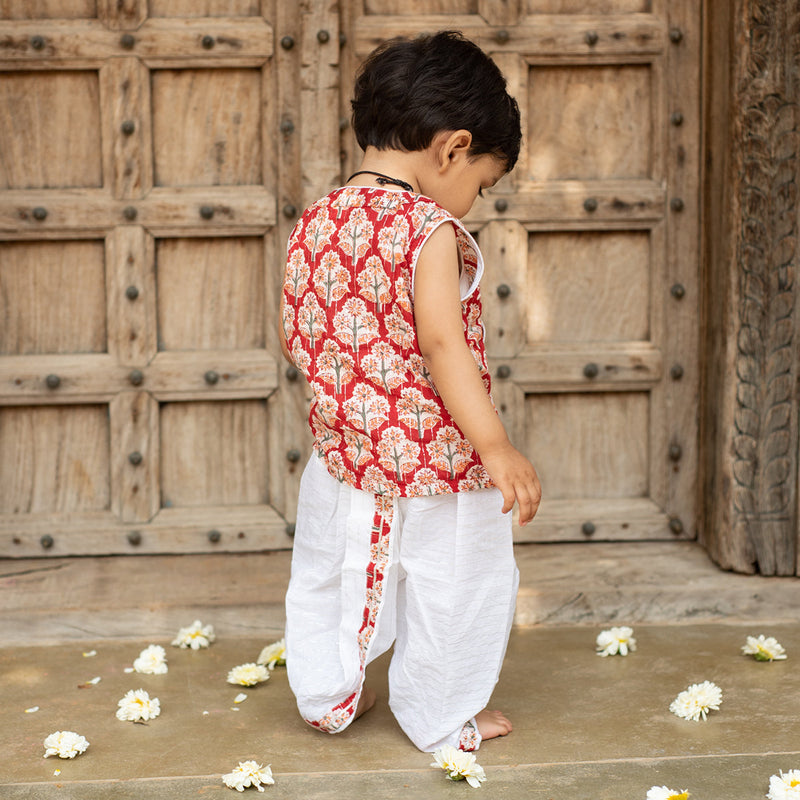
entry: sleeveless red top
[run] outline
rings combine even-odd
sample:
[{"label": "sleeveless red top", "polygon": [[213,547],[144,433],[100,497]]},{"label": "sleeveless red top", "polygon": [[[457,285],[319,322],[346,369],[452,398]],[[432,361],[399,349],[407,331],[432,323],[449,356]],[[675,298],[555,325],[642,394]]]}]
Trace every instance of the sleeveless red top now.
[{"label": "sleeveless red top", "polygon": [[454,225],[461,261],[462,313],[465,339],[488,392],[490,388],[478,287],[484,264],[476,243],[461,222],[429,198],[409,192],[370,187],[344,187],[334,191],[307,209],[290,235],[284,286],[284,331],[294,363],[305,375],[313,391],[309,420],[314,437],[314,448],[334,477],[369,493],[409,497],[472,490],[493,485],[478,456],[447,411],[429,377],[417,342],[413,311],[414,270],[420,250],[433,231],[442,224]]}]

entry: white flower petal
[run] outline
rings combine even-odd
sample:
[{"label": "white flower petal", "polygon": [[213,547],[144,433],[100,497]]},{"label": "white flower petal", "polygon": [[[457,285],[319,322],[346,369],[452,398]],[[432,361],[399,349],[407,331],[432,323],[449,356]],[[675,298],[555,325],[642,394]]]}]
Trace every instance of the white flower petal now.
[{"label": "white flower petal", "polygon": [[779,775],[772,775],[769,780],[769,791],[766,797],[770,800],[800,800],[800,769],[793,769],[786,773],[781,771]]},{"label": "white flower petal", "polygon": [[89,747],[89,743],[83,736],[71,731],[56,731],[48,736],[44,741],[45,753],[45,757],[52,755],[56,755],[61,758],[72,758],[84,752]]},{"label": "white flower petal", "polygon": [[746,639],[746,644],[741,648],[743,653],[747,655],[753,655],[756,661],[764,661],[785,660],[787,656],[783,647],[774,637],[766,637],[762,634],[757,637],[749,636]]},{"label": "white flower petal", "polygon": [[272,773],[270,765],[264,767],[260,765],[255,761],[251,760],[240,762],[234,770],[230,773],[221,776],[225,785],[242,793],[245,788],[252,786],[263,792],[263,785],[271,785],[275,783]]},{"label": "white flower petal", "polygon": [[39,711],[40,706],[34,706],[24,709],[24,713],[30,714]]},{"label": "white flower petal", "polygon": [[205,625],[199,620],[195,620],[191,625],[184,628],[180,628],[176,637],[172,642],[172,646],[178,646],[182,648],[190,648],[195,650],[208,647],[215,639],[215,637],[213,625]]},{"label": "white flower petal", "polygon": [[435,761],[430,766],[442,768],[447,774],[449,780],[459,780],[466,779],[470,786],[477,789],[482,781],[486,780],[485,770],[476,762],[476,756],[472,753],[459,750],[452,746],[446,745],[433,753]]},{"label": "white flower petal", "polygon": [[719,710],[719,706],[722,701],[722,691],[714,682],[705,681],[700,684],[692,684],[675,698],[670,705],[670,711],[678,716],[688,720],[697,721],[701,718],[705,721],[709,710]]},{"label": "white flower petal", "polygon": [[686,790],[677,790],[671,789],[665,786],[653,786],[648,792],[646,796],[646,800],[686,800],[690,797],[690,793]]},{"label": "white flower petal", "polygon": [[148,692],[142,689],[129,691],[118,703],[118,709],[115,716],[121,721],[131,721],[135,722],[146,721],[158,717],[160,713],[160,702],[157,697],[151,699]]},{"label": "white flower petal", "polygon": [[286,657],[285,638],[264,647],[257,659],[257,663],[267,666],[271,671],[276,666],[284,666],[286,662]]},{"label": "white flower petal", "polygon": [[244,702],[248,697],[249,696],[245,693],[239,693],[234,699],[234,703],[238,704]]},{"label": "white flower petal", "polygon": [[597,654],[603,657],[618,654],[624,656],[631,652],[636,650],[636,641],[633,637],[633,629],[627,626],[620,626],[603,631],[597,636],[596,643]]},{"label": "white flower petal", "polygon": [[269,671],[263,664],[247,663],[235,667],[229,671],[227,678],[228,683],[246,686],[252,686],[269,679]]},{"label": "white flower petal", "polygon": [[166,657],[166,652],[162,646],[152,644],[140,652],[138,657],[133,663],[133,669],[137,672],[143,674],[167,674],[168,668]]}]

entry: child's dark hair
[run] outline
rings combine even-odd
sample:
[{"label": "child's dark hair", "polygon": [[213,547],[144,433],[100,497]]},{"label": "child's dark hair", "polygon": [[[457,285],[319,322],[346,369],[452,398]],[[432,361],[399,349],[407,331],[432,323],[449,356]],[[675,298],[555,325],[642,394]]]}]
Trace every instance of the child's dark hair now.
[{"label": "child's dark hair", "polygon": [[517,103],[507,92],[505,79],[496,64],[476,45],[455,31],[443,31],[432,35],[424,35],[414,39],[396,38],[383,43],[367,58],[357,75],[352,103],[354,131],[360,148],[397,149],[415,151],[427,148],[439,131],[466,129],[473,135],[469,156],[492,154],[504,160],[509,172],[518,159],[521,139],[520,115]]}]

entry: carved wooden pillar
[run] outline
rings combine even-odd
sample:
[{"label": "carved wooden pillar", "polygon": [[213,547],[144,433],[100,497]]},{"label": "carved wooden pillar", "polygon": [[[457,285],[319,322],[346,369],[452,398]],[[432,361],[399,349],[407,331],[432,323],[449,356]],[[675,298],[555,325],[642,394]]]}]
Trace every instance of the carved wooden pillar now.
[{"label": "carved wooden pillar", "polygon": [[704,218],[705,299],[705,364],[702,411],[703,479],[699,488],[703,515],[702,536],[710,554],[724,569],[784,576],[798,572],[798,405],[800,369],[800,336],[797,274],[800,165],[800,4],[795,0],[708,0],[705,37],[706,82],[704,103],[706,160]]}]

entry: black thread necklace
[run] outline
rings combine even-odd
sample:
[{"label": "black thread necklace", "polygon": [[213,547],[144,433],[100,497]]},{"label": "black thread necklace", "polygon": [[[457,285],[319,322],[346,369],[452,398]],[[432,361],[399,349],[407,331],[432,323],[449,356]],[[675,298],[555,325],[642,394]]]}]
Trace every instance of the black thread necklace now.
[{"label": "black thread necklace", "polygon": [[376,182],[382,186],[389,184],[396,185],[405,190],[410,192],[414,192],[412,185],[402,180],[385,175],[381,173],[369,170],[361,170],[354,173],[347,179],[346,183],[348,183],[355,177],[362,174],[368,174],[376,176]]}]

